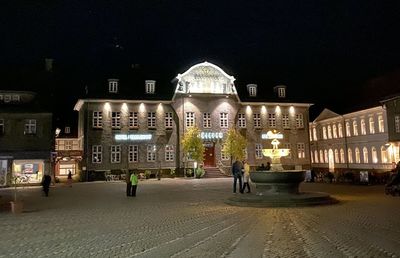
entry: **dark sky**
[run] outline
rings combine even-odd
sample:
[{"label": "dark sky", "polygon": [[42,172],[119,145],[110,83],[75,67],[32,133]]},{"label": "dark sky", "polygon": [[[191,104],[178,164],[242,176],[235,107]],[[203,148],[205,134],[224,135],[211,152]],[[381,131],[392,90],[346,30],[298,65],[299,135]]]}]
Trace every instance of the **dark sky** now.
[{"label": "dark sky", "polygon": [[[256,83],[268,88],[283,83],[288,85],[288,90],[292,90],[317,104],[340,110],[344,102],[348,106],[358,95],[367,99],[374,96],[369,80],[390,73],[397,81],[396,71],[400,70],[400,2],[384,0],[352,0],[284,1],[232,0],[228,1],[162,0],[98,0],[86,1],[80,0],[58,1],[54,0],[38,1],[3,1],[0,5],[0,29],[2,37],[0,45],[0,64],[2,68],[12,65],[23,65],[40,62],[45,57],[52,57],[58,63],[76,66],[102,62],[108,56],[116,51],[128,62],[142,64],[157,64],[160,69],[171,71],[170,78],[196,62],[208,60],[227,68],[242,83]],[[387,90],[400,92],[399,84],[395,84]]]}]

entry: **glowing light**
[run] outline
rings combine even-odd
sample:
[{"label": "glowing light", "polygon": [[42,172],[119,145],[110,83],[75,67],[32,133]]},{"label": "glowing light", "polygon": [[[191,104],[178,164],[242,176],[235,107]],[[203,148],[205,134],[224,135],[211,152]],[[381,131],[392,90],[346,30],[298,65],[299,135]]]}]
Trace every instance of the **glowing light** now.
[{"label": "glowing light", "polygon": [[123,103],[121,107],[121,110],[125,112],[128,110],[128,105],[125,103]]},{"label": "glowing light", "polygon": [[291,115],[294,115],[295,111],[295,108],[292,106],[290,106],[289,111]]},{"label": "glowing light", "polygon": [[142,102],[139,106],[139,112],[144,112],[145,110],[145,104],[143,103]]},{"label": "glowing light", "polygon": [[200,134],[200,138],[203,139],[222,139],[223,137],[223,133],[221,132],[201,132]]},{"label": "glowing light", "polygon": [[275,111],[276,114],[280,114],[281,113],[281,109],[280,106],[276,106]]},{"label": "glowing light", "polygon": [[283,134],[275,132],[269,131],[267,133],[263,133],[261,136],[262,139],[283,139]]},{"label": "glowing light", "polygon": [[267,110],[265,106],[263,105],[261,108],[261,112],[262,114],[266,114]]},{"label": "glowing light", "polygon": [[250,114],[252,111],[251,107],[248,105],[247,105],[246,109],[246,113]]},{"label": "glowing light", "polygon": [[107,101],[104,105],[104,110],[106,111],[110,111],[111,109],[111,107],[109,103]]}]

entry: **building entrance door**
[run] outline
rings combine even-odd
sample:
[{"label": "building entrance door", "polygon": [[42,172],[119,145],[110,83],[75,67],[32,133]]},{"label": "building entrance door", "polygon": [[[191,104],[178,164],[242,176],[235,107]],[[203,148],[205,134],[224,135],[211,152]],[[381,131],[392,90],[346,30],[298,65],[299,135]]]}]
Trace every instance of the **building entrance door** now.
[{"label": "building entrance door", "polygon": [[204,159],[204,166],[207,167],[215,167],[215,161],[214,148],[214,144],[212,143],[210,144],[205,144]]}]

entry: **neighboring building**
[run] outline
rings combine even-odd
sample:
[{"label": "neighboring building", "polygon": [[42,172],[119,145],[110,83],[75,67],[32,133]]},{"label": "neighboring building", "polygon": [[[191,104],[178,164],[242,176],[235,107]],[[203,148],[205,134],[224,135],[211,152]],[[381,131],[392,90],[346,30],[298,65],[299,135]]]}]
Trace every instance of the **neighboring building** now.
[{"label": "neighboring building", "polygon": [[388,147],[388,154],[390,158],[393,162],[399,162],[400,160],[400,102],[400,95],[395,95],[397,96],[388,97],[381,101],[386,111],[387,120],[388,136],[388,141],[386,146]]},{"label": "neighboring building", "polygon": [[387,109],[383,106],[374,107],[342,115],[337,114],[327,109],[323,110],[321,114],[309,125],[310,144],[312,167],[316,172],[334,172],[338,174],[349,172],[358,172],[362,171],[377,172],[386,172],[392,168],[392,162],[398,161],[398,155],[399,147],[398,142],[395,144],[391,144],[388,136],[392,126],[388,126]]},{"label": "neighboring building", "polygon": [[[247,158],[251,166],[258,166],[271,160],[262,155],[262,148],[272,148],[270,140],[264,140],[263,136],[270,130],[277,130],[284,135],[280,148],[290,148],[291,156],[282,159],[283,167],[310,169],[308,126],[309,108],[311,104],[294,101],[288,97],[286,86],[282,85],[276,86],[273,91],[261,95],[262,90],[255,84],[248,84],[240,97],[234,83],[235,79],[216,65],[206,62],[192,66],[182,74],[178,74],[169,93],[160,92],[168,87],[157,79],[145,77],[132,83],[127,77],[123,78],[102,79],[108,94],[96,92],[96,96],[78,100],[74,108],[79,112],[78,138],[83,140],[84,158],[82,167],[90,173],[129,169],[148,170],[184,168],[187,164],[182,153],[181,139],[188,127],[196,126],[200,129],[205,148],[204,167],[217,167],[226,172],[231,163],[230,158],[221,151],[224,137],[229,128],[235,127],[247,138],[248,144],[246,151]],[[193,162],[189,161],[189,166],[193,166]],[[143,94],[138,89],[145,89]]]},{"label": "neighboring building", "polygon": [[17,182],[22,184],[27,183],[40,183],[44,173],[51,173],[51,153],[53,146],[52,121],[52,114],[44,111],[38,106],[35,100],[36,93],[24,91],[0,91],[0,186],[12,185],[12,178],[17,178]]}]

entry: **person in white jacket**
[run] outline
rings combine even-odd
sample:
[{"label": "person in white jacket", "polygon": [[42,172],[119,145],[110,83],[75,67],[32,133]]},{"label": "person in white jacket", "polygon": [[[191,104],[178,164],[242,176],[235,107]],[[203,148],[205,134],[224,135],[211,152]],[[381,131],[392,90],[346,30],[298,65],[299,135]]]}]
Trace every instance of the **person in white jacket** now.
[{"label": "person in white jacket", "polygon": [[247,160],[243,161],[244,167],[244,174],[243,176],[244,178],[243,191],[246,189],[247,186],[247,193],[250,193],[251,192],[249,183],[250,171],[250,167],[247,161],[245,161]]}]

